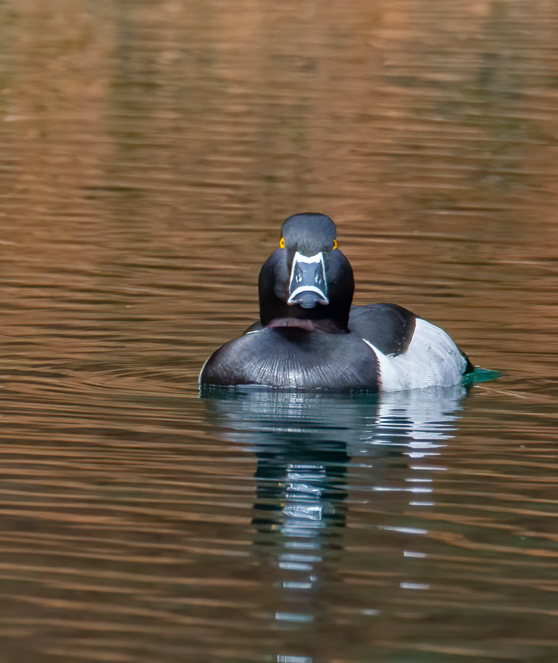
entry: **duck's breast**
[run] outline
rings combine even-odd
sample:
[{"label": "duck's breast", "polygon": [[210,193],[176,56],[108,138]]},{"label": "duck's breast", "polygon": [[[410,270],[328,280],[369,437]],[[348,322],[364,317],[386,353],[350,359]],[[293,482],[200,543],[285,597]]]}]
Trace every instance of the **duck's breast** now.
[{"label": "duck's breast", "polygon": [[243,336],[225,345],[214,353],[205,364],[200,375],[200,383],[210,385],[231,385],[252,384],[274,387],[310,390],[315,389],[348,390],[353,389],[376,389],[378,382],[378,363],[374,352],[355,334],[334,334],[321,331],[308,332],[297,328],[276,329],[264,328],[248,332]]}]

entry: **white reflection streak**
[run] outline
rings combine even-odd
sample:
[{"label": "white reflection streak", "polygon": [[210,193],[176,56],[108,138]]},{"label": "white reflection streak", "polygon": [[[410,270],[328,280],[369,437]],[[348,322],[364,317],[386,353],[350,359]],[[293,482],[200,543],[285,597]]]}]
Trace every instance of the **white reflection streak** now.
[{"label": "white reflection streak", "polygon": [[[411,459],[420,461],[430,459],[440,455],[442,448],[446,446],[444,441],[452,438],[457,417],[455,413],[459,406],[457,397],[425,400],[411,398],[405,404],[387,401],[381,404],[378,419],[378,435],[375,443],[382,445],[390,444],[404,448],[403,453]],[[428,464],[421,465],[410,463],[408,468],[415,475],[405,478],[405,482],[411,485],[404,488],[394,489],[417,493],[433,493],[433,476],[424,476],[424,473],[445,472],[447,467]],[[383,526],[381,529],[407,534],[428,535],[428,529],[409,527]],[[428,591],[430,587],[429,583],[401,581],[400,589],[416,591]],[[403,550],[403,557],[408,558],[423,559],[427,557],[426,553],[417,551]],[[434,501],[419,501],[413,498],[409,502],[410,507],[428,507],[435,506]],[[377,490],[389,490],[384,487]]]},{"label": "white reflection streak", "polygon": [[425,583],[419,583],[401,582],[399,586],[403,589],[421,590],[425,590],[430,589],[430,585]]},{"label": "white reflection streak", "polygon": [[[321,548],[320,541],[316,538],[325,526],[324,518],[330,511],[324,507],[322,486],[327,478],[325,467],[319,464],[292,464],[287,465],[284,483],[285,489],[282,508],[283,520],[281,531],[287,537],[303,537],[311,540],[301,541],[287,541],[284,547],[290,550],[279,555],[278,568],[295,573],[305,572],[306,577],[299,580],[283,581],[282,585],[284,589],[303,591],[312,591],[317,577],[308,574],[312,572],[315,564],[322,561],[322,555],[302,553],[303,549],[317,551]],[[305,623],[314,620],[312,615],[282,612],[275,612],[275,620],[283,622]],[[298,657],[280,656],[277,661],[312,661],[306,657]]]},{"label": "white reflection streak", "polygon": [[422,493],[428,493],[433,492],[433,488],[421,487],[386,487],[376,486],[371,488],[375,492],[399,492]]},{"label": "white reflection streak", "polygon": [[284,589],[307,590],[312,589],[312,583],[310,582],[285,581],[283,581],[282,585]]},{"label": "white reflection streak", "polygon": [[313,569],[313,565],[309,564],[298,563],[285,561],[279,561],[279,568],[284,570],[295,571],[310,571]]},{"label": "white reflection streak", "polygon": [[285,621],[292,622],[305,623],[312,622],[314,619],[313,615],[307,615],[303,614],[291,613],[275,612],[275,619],[279,621]]},{"label": "white reflection streak", "polygon": [[436,471],[447,471],[448,469],[447,467],[441,466],[426,466],[422,465],[424,466],[410,466],[410,469],[415,470]]},{"label": "white reflection streak", "polygon": [[407,527],[387,526],[378,526],[379,529],[398,532],[408,534],[415,534],[424,535],[428,533],[428,530],[424,529]]},{"label": "white reflection streak", "polygon": [[[285,503],[282,510],[285,518],[282,529],[284,533],[294,536],[309,536],[312,530],[323,528],[324,506],[321,500],[323,491],[318,484],[324,481],[326,477],[326,472],[324,467],[318,464],[314,465],[290,464],[287,468],[285,482],[287,488],[285,496]],[[304,527],[305,533],[301,532]]]}]

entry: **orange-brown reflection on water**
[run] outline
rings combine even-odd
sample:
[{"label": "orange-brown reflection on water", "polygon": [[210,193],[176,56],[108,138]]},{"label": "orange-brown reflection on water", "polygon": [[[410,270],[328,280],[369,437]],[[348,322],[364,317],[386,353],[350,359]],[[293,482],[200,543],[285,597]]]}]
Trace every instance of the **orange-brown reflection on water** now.
[{"label": "orange-brown reflection on water", "polygon": [[[0,4],[0,180],[2,467],[0,490],[0,634],[5,660],[209,660],[346,661],[555,660],[558,647],[551,624],[556,575],[553,528],[558,358],[556,285],[558,273],[557,186],[557,7],[550,2],[393,0],[362,3],[195,0],[139,1],[27,0]],[[430,416],[442,427],[454,421],[439,448],[435,430],[403,401],[388,415],[403,443],[360,468],[358,456],[382,444],[382,407],[344,402],[286,407],[280,422],[254,398],[248,434],[231,409],[228,430],[196,392],[200,364],[215,347],[239,333],[257,317],[256,281],[260,265],[276,245],[282,218],[299,210],[323,211],[338,221],[340,245],[356,270],[357,303],[394,300],[447,329],[477,364],[506,372],[500,381],[475,387],[468,398]],[[319,590],[299,600],[281,587],[291,545],[303,541],[280,533],[299,506],[294,496],[299,488],[315,498],[309,513],[324,512],[322,533],[304,544],[317,546]],[[346,426],[335,460],[324,458],[315,435],[337,439],[339,420]],[[421,439],[432,447],[436,469],[412,469]],[[424,478],[433,504],[410,506],[407,490]],[[296,434],[307,451],[302,472],[284,436]],[[263,465],[260,449],[274,426],[272,475]],[[314,467],[331,461],[339,467],[332,474]],[[257,519],[268,508],[269,532]]]}]

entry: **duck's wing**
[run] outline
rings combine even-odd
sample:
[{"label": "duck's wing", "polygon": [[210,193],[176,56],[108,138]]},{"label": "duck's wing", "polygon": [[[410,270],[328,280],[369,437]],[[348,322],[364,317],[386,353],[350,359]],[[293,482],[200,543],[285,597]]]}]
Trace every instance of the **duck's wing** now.
[{"label": "duck's wing", "polygon": [[355,307],[351,311],[349,330],[357,335],[369,345],[375,354],[378,362],[380,388],[384,391],[395,391],[409,389],[452,386],[459,383],[464,373],[468,372],[472,367],[468,359],[459,349],[445,331],[417,316],[405,308],[392,304],[376,304],[363,307]]},{"label": "duck's wing", "polygon": [[412,340],[416,324],[417,316],[407,309],[395,304],[380,303],[366,306],[352,306],[349,321],[349,330],[355,333],[386,355],[398,355],[405,352]]}]

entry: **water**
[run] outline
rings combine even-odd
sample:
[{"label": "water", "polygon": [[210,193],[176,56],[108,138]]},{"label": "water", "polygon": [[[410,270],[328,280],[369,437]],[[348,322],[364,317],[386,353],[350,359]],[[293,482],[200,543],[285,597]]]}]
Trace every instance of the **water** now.
[{"label": "water", "polygon": [[[0,642],[3,661],[228,662],[335,663],[447,663],[455,661],[553,663],[558,657],[556,507],[558,360],[556,281],[558,273],[556,121],[558,8],[549,1],[390,0],[365,3],[180,1],[42,0],[0,3],[0,222],[1,288]],[[381,397],[252,393],[198,395],[197,375],[206,356],[257,318],[256,280],[261,263],[277,245],[281,220],[299,210],[323,211],[337,220],[340,247],[352,262],[357,283],[356,303],[398,302],[446,329],[477,365],[502,371],[502,378],[466,389]]]}]

